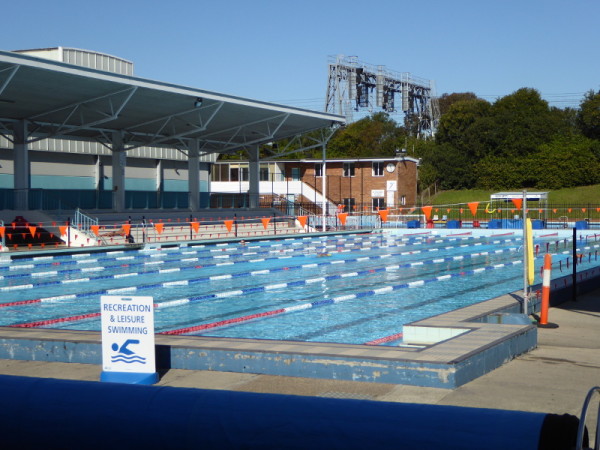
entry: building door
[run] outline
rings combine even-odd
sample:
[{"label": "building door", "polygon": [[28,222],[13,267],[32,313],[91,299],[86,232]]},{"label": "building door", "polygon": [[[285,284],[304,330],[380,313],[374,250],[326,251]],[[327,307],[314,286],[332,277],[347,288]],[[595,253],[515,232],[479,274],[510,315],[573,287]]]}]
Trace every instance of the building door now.
[{"label": "building door", "polygon": [[293,194],[289,194],[285,197],[287,197],[286,208],[286,214],[290,216],[294,216],[295,214],[295,195]]}]

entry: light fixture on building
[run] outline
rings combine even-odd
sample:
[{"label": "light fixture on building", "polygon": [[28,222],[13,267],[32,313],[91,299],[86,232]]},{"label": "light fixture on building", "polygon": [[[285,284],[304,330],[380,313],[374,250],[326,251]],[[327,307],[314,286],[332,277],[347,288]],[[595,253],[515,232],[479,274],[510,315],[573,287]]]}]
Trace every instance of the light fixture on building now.
[{"label": "light fixture on building", "polygon": [[201,97],[197,97],[194,103],[194,107],[196,108],[200,108],[201,107],[203,103],[203,99]]}]

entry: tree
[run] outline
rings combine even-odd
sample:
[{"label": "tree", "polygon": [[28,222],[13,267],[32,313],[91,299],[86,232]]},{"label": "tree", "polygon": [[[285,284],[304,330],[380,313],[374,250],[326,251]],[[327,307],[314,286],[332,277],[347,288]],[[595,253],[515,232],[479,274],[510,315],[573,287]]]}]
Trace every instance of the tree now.
[{"label": "tree", "polygon": [[529,158],[530,167],[535,167],[536,177],[536,187],[546,189],[556,189],[595,184],[600,183],[600,163],[594,153],[595,142],[582,136],[560,136],[551,142],[540,147],[540,151]]},{"label": "tree", "polygon": [[550,141],[557,132],[556,118],[552,113],[546,101],[542,99],[538,91],[530,88],[523,88],[496,101],[492,108],[492,113],[495,123],[497,147],[494,151],[498,154],[515,157],[534,152],[540,144]]},{"label": "tree", "polygon": [[593,139],[600,140],[600,90],[594,94],[594,90],[590,90],[585,96],[584,99],[580,105],[580,109],[577,115],[577,123],[582,133],[587,137]]},{"label": "tree", "polygon": [[435,138],[436,142],[443,144],[448,144],[460,150],[470,153],[474,152],[472,145],[475,143],[472,135],[474,134],[472,128],[477,124],[479,120],[490,115],[491,105],[484,100],[478,99],[471,100],[462,100],[455,102],[441,118]]},{"label": "tree", "polygon": [[463,93],[453,93],[449,94],[445,93],[438,97],[438,104],[441,117],[442,116],[447,113],[452,105],[458,101],[477,100],[478,98],[474,93],[470,92],[465,92]]},{"label": "tree", "polygon": [[437,147],[436,151],[422,157],[424,166],[431,164],[439,175],[440,185],[443,189],[455,189],[472,188],[475,182],[473,165],[486,154],[488,148],[484,144],[489,134],[488,129],[492,127],[487,120],[490,114],[491,106],[488,102],[480,99],[468,99],[457,101],[451,105],[446,113],[441,118],[435,140]]},{"label": "tree", "polygon": [[330,141],[328,145],[328,157],[335,158],[348,158],[371,157],[394,156],[396,149],[402,147],[406,136],[406,131],[385,113],[377,113],[352,123],[343,129],[339,130]]}]

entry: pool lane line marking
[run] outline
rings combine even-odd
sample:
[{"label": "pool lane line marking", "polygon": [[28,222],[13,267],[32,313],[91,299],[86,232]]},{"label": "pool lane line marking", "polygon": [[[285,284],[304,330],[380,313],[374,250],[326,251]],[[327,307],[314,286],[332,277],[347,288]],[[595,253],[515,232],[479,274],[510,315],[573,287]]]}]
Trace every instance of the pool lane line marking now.
[{"label": "pool lane line marking", "polygon": [[[54,281],[14,286],[0,287],[0,291],[6,291],[24,289],[29,289],[36,287],[56,285],[78,282],[74,280],[68,280],[64,281]],[[116,265],[104,267],[99,266],[91,268],[73,269],[67,269],[59,272],[63,273],[82,273],[96,271],[102,271],[116,267]],[[94,277],[91,279],[118,279],[138,275],[138,273],[128,273]],[[144,262],[129,264],[130,267],[138,265],[145,266],[155,264],[166,263],[179,260],[179,258],[174,258],[169,260]],[[184,268],[162,269],[166,272],[158,271],[158,273],[168,273],[167,270],[174,271],[194,269],[196,267],[182,267]],[[124,260],[141,259],[133,256],[117,257],[116,260]],[[110,258],[100,258],[96,260],[81,260],[77,262],[93,262],[101,260],[110,260]],[[51,273],[41,273],[34,277],[50,276],[53,274]],[[114,293],[124,292],[128,292],[133,289],[120,289]],[[146,275],[156,273],[156,271],[146,271],[141,274]],[[392,247],[396,247],[396,245],[389,246],[377,246],[378,249]],[[376,240],[377,236],[370,236],[368,240]],[[339,239],[335,244],[329,247],[338,247]],[[27,276],[30,274],[19,274],[16,276]],[[424,242],[414,243],[411,245],[419,245]],[[358,239],[353,239],[353,241],[363,240],[363,238]],[[187,259],[186,261],[193,261],[196,259]],[[81,257],[90,255],[88,254],[82,254]],[[363,247],[358,250],[368,250]],[[432,251],[437,251],[437,249],[429,249]],[[268,251],[265,253],[277,253]],[[115,252],[121,255],[122,252]],[[5,277],[0,276],[0,280]],[[478,246],[483,244],[474,244]],[[300,257],[305,255],[296,255]],[[238,262],[246,262],[244,261],[235,261]],[[445,247],[447,249],[452,247]]]},{"label": "pool lane line marking", "polygon": [[[98,295],[109,294],[113,295],[152,288],[166,287],[176,285],[186,285],[209,281],[261,275],[289,270],[295,270],[330,265],[351,263],[369,260],[387,259],[395,256],[390,254],[321,262],[270,269],[264,269],[257,271],[242,272],[235,274],[213,275],[183,280],[146,285],[121,287],[99,291],[75,294],[76,298]],[[388,271],[419,266],[427,264],[436,264],[455,261],[494,254],[513,252],[517,248],[508,248],[504,249],[498,249],[491,252],[487,251],[464,255],[451,256],[429,260],[418,261],[387,266],[381,269]],[[122,278],[126,276],[137,276],[137,272],[130,274],[120,274],[92,277],[78,280],[91,281],[96,281],[100,279]],[[40,283],[35,287],[65,284],[59,281]],[[160,303],[161,307],[166,307],[169,302],[174,302],[174,305],[182,304],[180,299]],[[18,306],[15,302],[0,303],[0,308]],[[48,298],[36,299],[40,302],[53,301],[58,297],[46,297]],[[143,273],[144,275],[162,272],[160,270]],[[0,288],[0,291],[17,289],[8,289]],[[328,277],[339,277],[334,274]],[[65,299],[64,295],[58,298]],[[22,304],[31,304],[36,302],[32,302]],[[212,267],[206,265],[202,267]],[[272,287],[268,289],[276,289]]]},{"label": "pool lane line marking", "polygon": [[[142,256],[104,257],[94,259],[78,260],[69,260],[49,263],[35,264],[14,265],[2,267],[0,265],[0,270],[7,270],[14,271],[24,269],[32,269],[41,267],[61,265],[72,265],[86,263],[114,261],[130,261],[134,259],[139,259],[146,260],[150,258],[166,258],[171,255],[161,252],[154,252],[150,254],[142,251]],[[215,251],[207,248],[199,251],[189,252],[185,252],[185,254],[196,254],[209,253]],[[151,264],[157,264],[157,262],[142,262],[131,264],[129,266]],[[28,273],[26,274],[18,274],[5,277],[25,277],[31,275]],[[356,243],[367,240],[363,237],[351,240]],[[54,259],[54,255],[50,257],[39,257],[38,260],[49,260]],[[201,256],[200,259],[210,259],[215,257],[215,255]],[[174,257],[164,262],[171,262],[179,260],[181,258]],[[80,257],[90,256],[90,253],[76,255]],[[320,245],[323,241],[312,241],[316,245]],[[236,254],[236,256],[245,254],[242,250]],[[270,253],[269,249],[258,253]],[[117,267],[119,265],[112,265],[105,268]],[[233,247],[229,250],[240,250],[236,247]],[[279,250],[271,253],[279,253]],[[369,240],[375,239],[370,236]],[[333,241],[329,239],[325,242]],[[80,269],[74,269],[75,272]],[[105,254],[111,253],[107,251]],[[178,250],[175,248],[173,251]],[[291,249],[288,251],[294,251]]]},{"label": "pool lane line marking", "polygon": [[391,335],[376,339],[370,341],[365,343],[365,345],[370,345],[374,346],[393,341],[401,339],[403,336],[403,332],[398,333],[394,334]]},{"label": "pool lane line marking", "polygon": [[[90,278],[93,280],[104,279],[117,279],[131,276],[142,275],[151,275],[157,273],[165,273],[188,270],[192,270],[199,267],[188,266],[169,269],[154,270],[124,274],[102,275]],[[77,281],[65,280],[54,280],[52,281],[42,282],[31,284],[0,287],[0,291],[16,290],[21,289],[30,289],[35,287],[50,286],[71,283]],[[83,273],[97,271],[102,271],[118,267],[114,265],[105,267],[99,266],[91,268],[71,269],[66,269],[63,271],[56,271],[61,274],[72,273]],[[456,248],[456,246],[446,246],[446,247],[426,249],[399,253],[398,255],[403,256],[425,252],[432,252]],[[155,262],[146,263],[148,262],[129,264],[129,267],[140,265],[144,266],[177,261],[195,262],[197,259],[183,259],[175,258],[167,261]],[[281,259],[281,257],[274,257],[265,259],[235,261],[235,263],[255,262],[269,260]],[[388,246],[379,246],[374,249],[379,249],[403,247],[405,245],[392,245]],[[481,246],[485,243],[475,243],[472,245],[462,243],[459,247]],[[218,264],[206,264],[201,267],[213,267],[218,266]],[[351,250],[345,249],[337,251],[337,253],[351,252]],[[292,255],[288,257],[306,257],[305,253],[300,255]],[[502,243],[495,241],[488,244],[493,244]],[[373,248],[365,249],[358,250],[374,250]]]},{"label": "pool lane line marking", "polygon": [[[90,271],[103,271],[109,269],[117,268],[119,265],[111,265],[106,267],[98,266],[92,268],[70,269],[65,269],[57,272],[61,274],[74,273],[80,273]],[[199,261],[199,259],[210,259],[214,257],[208,256],[203,258],[188,258],[184,259],[174,258],[167,260],[161,262],[168,263],[177,261],[194,262]],[[158,262],[140,262],[127,265],[130,267],[143,266],[155,264]],[[11,276],[6,276],[6,278],[12,278],[32,276],[29,274],[18,274]],[[146,274],[153,273],[153,271],[147,271],[142,273]],[[55,282],[49,282],[49,285],[60,284]],[[265,252],[256,252],[259,253],[264,253],[268,254],[272,252],[267,251]],[[299,257],[307,255],[302,254],[297,256]],[[235,261],[237,262],[245,262],[247,261]],[[1,279],[5,278],[0,276],[0,280]],[[190,269],[188,268],[182,268],[180,269]],[[382,248],[381,246],[376,248]]]},{"label": "pool lane line marking", "polygon": [[[63,261],[55,261],[50,263],[2,266],[0,264],[0,271],[5,270],[14,271],[24,269],[34,269],[36,266],[41,267],[61,265],[73,265],[75,264],[112,261],[124,261],[136,259],[163,258],[172,255],[166,255],[167,251],[151,253],[143,249],[139,252],[144,256],[104,257],[86,260],[72,259],[92,256],[88,253],[82,254],[71,255],[71,260]],[[457,239],[438,239],[434,241],[419,239],[416,243],[414,239],[401,238],[403,239],[385,239],[394,242],[404,242],[404,245],[420,245],[428,243],[438,243],[446,240],[453,241]],[[370,235],[366,237],[359,236],[350,240],[355,243],[366,241],[372,241],[381,240],[381,237],[374,235]],[[319,245],[328,242],[334,242],[347,241],[348,239],[339,240],[328,239],[326,240],[313,240],[311,244]],[[32,260],[51,260],[65,257],[61,255],[55,258],[54,256],[46,257],[36,257],[30,259]],[[203,245],[201,251],[195,251],[200,254],[214,251],[207,248]],[[167,250],[171,251],[180,250],[184,248],[194,248],[185,246]],[[105,252],[104,255],[113,254],[123,254],[124,251],[116,252]],[[464,239],[477,239],[482,240],[486,237],[472,238],[461,238]],[[180,258],[173,258],[168,260],[169,262],[178,260]],[[18,274],[14,276],[29,276],[29,274]],[[129,265],[142,265],[145,263],[135,263]],[[389,245],[384,246],[377,246],[374,248],[388,247]],[[336,247],[340,245],[330,245],[330,248]],[[207,259],[211,258],[210,256],[202,257]],[[235,254],[238,255],[244,253],[242,252]],[[187,255],[193,252],[186,252]],[[116,267],[116,265],[106,267]],[[400,245],[391,245],[395,247]],[[232,247],[233,250],[238,247]]]},{"label": "pool lane line marking", "polygon": [[[386,259],[394,256],[390,254],[379,255],[321,262],[269,269],[265,269],[257,271],[241,272],[236,274],[212,275],[196,278],[189,280],[179,280],[178,285],[196,284],[200,282],[260,275],[288,270],[293,270],[337,264],[343,264],[369,260]],[[468,255],[449,256],[442,258],[438,258],[431,260],[425,260],[388,266],[385,268],[387,271],[413,267],[428,264],[437,264],[446,262],[459,261],[465,259],[493,254],[512,252],[516,248],[508,248],[491,251],[479,252]],[[166,282],[157,284],[134,286],[129,286],[100,291],[76,294],[75,295],[80,298],[89,296],[107,294],[117,294],[152,288],[171,286],[173,282]],[[121,278],[125,276],[135,276],[139,274],[132,273],[126,274],[105,275],[97,277],[88,278],[84,281],[95,281],[100,279]],[[36,287],[64,284],[63,282],[55,281],[49,282],[39,283]],[[0,303],[0,308],[5,307],[16,306],[13,301],[5,303]],[[42,302],[49,301],[55,301],[56,297],[46,297],[48,298],[38,299]],[[181,304],[180,299],[172,301],[176,304]],[[160,273],[160,270],[149,272],[152,273]],[[65,295],[57,297],[64,299]],[[207,265],[205,267],[211,267]]]},{"label": "pool lane line marking", "polygon": [[[222,250],[212,250],[213,244],[209,246],[205,245],[178,247],[161,249],[157,251],[156,249],[141,249],[140,252],[144,257],[132,256],[106,256],[98,258],[83,260],[82,258],[91,257],[92,253],[78,253],[67,256],[63,255],[25,258],[20,261],[42,261],[42,264],[34,264],[39,267],[44,266],[59,265],[71,265],[103,261],[140,259],[157,258],[169,256],[167,253],[176,251],[180,251],[185,248],[200,248],[192,252],[185,252],[185,254],[198,253],[208,253]],[[2,266],[0,263],[0,270],[14,270],[35,268],[33,264]],[[360,236],[351,240],[355,242],[360,242],[366,240],[374,240],[375,237]],[[103,255],[122,255],[125,251],[105,251]],[[311,238],[315,244],[324,242],[334,241],[334,239],[317,240]],[[227,243],[225,244],[216,244],[216,246],[223,245],[231,245]],[[230,249],[232,250],[239,248],[235,246]],[[43,263],[43,261],[52,261],[48,263]],[[261,246],[253,246],[257,249]]]},{"label": "pool lane line marking", "polygon": [[[431,279],[419,280],[356,293],[343,295],[332,298],[319,300],[312,302],[274,310],[261,313],[256,313],[238,318],[227,319],[209,324],[203,324],[201,329],[209,329],[269,316],[300,311],[306,309],[338,303],[345,301],[372,295],[377,295],[394,291],[403,288],[415,288],[431,282],[448,280],[454,277],[478,273],[484,270],[492,270],[521,263],[521,261],[514,261],[505,264],[490,266],[481,269],[468,270],[436,277]],[[101,313],[85,313],[72,316],[8,325],[9,327],[26,328],[33,328],[55,324],[89,319],[99,317]],[[217,298],[222,298],[230,296],[228,295],[207,294],[198,297],[185,299],[180,299],[168,302],[173,306],[176,301],[178,306],[196,301]],[[164,332],[164,334],[182,334],[190,331],[183,331],[181,332]],[[163,303],[154,303],[155,308],[158,310]],[[295,283],[299,285],[308,280],[299,280]],[[254,291],[261,291],[263,287],[256,287]],[[373,269],[362,272],[374,273]],[[77,296],[63,296],[72,299]],[[230,294],[234,291],[230,291],[222,294]],[[32,303],[39,303],[39,301],[32,301]],[[380,272],[386,268],[380,268]],[[287,283],[288,286],[293,283]]]},{"label": "pool lane line marking", "polygon": [[53,325],[61,323],[84,320],[92,318],[100,317],[101,313],[89,313],[87,314],[82,314],[74,316],[43,320],[25,323],[11,325],[7,325],[10,327],[19,328],[36,328],[46,326]]},{"label": "pool lane line marking", "polygon": [[[36,264],[13,265],[4,267],[0,266],[0,271],[5,270],[14,271],[24,269],[32,269],[42,267],[61,265],[73,265],[85,263],[117,261],[126,261],[136,259],[146,260],[150,258],[164,258],[177,255],[169,255],[165,253],[156,252],[151,254],[143,253],[141,257],[137,256],[113,257],[103,257],[94,259],[80,260],[69,260],[57,262]],[[7,278],[26,277],[31,275],[27,273],[25,274],[19,274],[4,276],[0,276],[0,279]],[[200,254],[215,251],[206,249],[205,250],[190,252],[181,252],[187,255],[192,254]],[[157,264],[157,262],[137,262],[129,265],[132,266],[139,266],[147,264]],[[164,261],[166,262],[172,262],[180,260],[177,256]],[[200,259],[210,259],[215,257],[215,255],[210,255],[206,256],[201,256]],[[107,266],[101,269],[117,267],[118,264]],[[53,259],[55,257],[39,257],[43,260]],[[366,240],[363,238],[353,240],[357,243]],[[244,255],[243,251],[231,256]],[[269,249],[258,253],[270,253]],[[232,246],[231,250],[238,250],[240,249]],[[318,241],[314,241],[315,246],[321,243]],[[75,272],[81,269],[71,269]],[[91,254],[84,254],[83,255],[88,256]],[[271,253],[278,253],[279,251]],[[293,251],[292,249],[287,251]]]},{"label": "pool lane line marking", "polygon": [[[373,289],[353,294],[349,294],[302,304],[238,317],[214,322],[160,332],[159,334],[172,335],[177,335],[193,333],[247,322],[252,320],[279,315],[292,312],[335,304],[350,300],[381,294],[387,292],[408,288],[413,288],[427,284],[440,281],[444,281],[451,278],[461,277],[478,273],[473,270],[460,271],[462,272],[453,273],[443,277],[436,277],[429,279],[417,280],[412,282],[389,286],[384,290]],[[487,266],[483,268],[485,271],[508,267],[523,263],[520,261],[514,261],[501,265]]]},{"label": "pool lane line marking", "polygon": [[[82,320],[97,317],[101,314],[97,313],[80,314],[80,315],[55,319],[51,319],[23,324],[13,325],[16,327],[30,327],[50,325],[54,323],[67,322],[78,320]],[[244,317],[245,321],[262,318],[287,312],[291,312],[298,311],[310,308],[312,304],[304,304],[286,308],[281,308],[271,311],[259,313],[255,313]],[[233,318],[217,322],[209,328],[221,327],[241,322],[240,318]],[[491,270],[521,263],[523,261],[515,261],[509,264],[492,266],[482,269],[476,269],[471,272],[474,274],[486,270]],[[430,280],[425,280],[425,283],[435,281],[442,281],[453,277],[457,275],[462,276],[468,275],[470,271],[463,271],[457,274],[447,275]],[[401,337],[402,333],[389,336],[369,342],[378,342],[383,343],[391,340],[395,340]],[[362,294],[337,297],[337,304],[341,301],[363,296]],[[384,289],[373,290],[373,294],[383,293]],[[325,305],[331,303],[325,303],[321,302],[312,302]],[[404,287],[413,287],[415,284],[403,286]],[[394,290],[385,288],[385,291]]]}]

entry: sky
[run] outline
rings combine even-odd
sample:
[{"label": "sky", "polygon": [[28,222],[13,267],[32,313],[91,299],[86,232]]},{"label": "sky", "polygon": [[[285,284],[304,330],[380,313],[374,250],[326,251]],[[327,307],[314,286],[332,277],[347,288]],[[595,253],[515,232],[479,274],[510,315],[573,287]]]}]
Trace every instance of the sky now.
[{"label": "sky", "polygon": [[433,81],[436,93],[471,92],[491,102],[524,87],[537,89],[552,107],[577,107],[586,91],[600,90],[600,0],[410,0],[339,1],[335,0],[173,0],[165,2],[142,0],[105,0],[101,2],[62,0],[30,0],[26,2],[5,2],[2,7],[3,24],[0,30],[0,49],[5,51],[62,46],[96,51],[124,58],[134,63],[135,76],[233,95],[320,111],[324,109],[328,78],[328,60],[336,55],[356,56],[362,62]]}]

